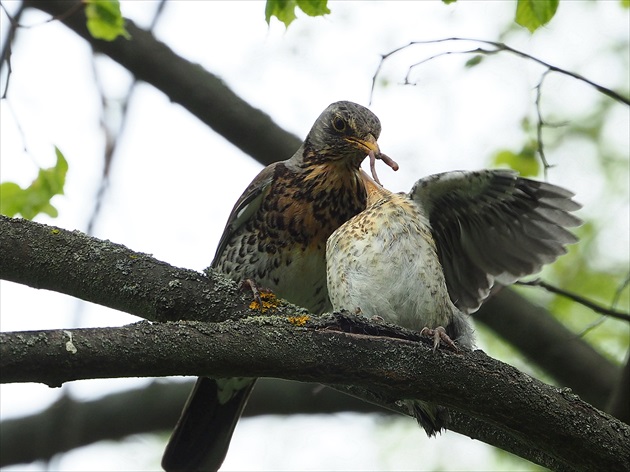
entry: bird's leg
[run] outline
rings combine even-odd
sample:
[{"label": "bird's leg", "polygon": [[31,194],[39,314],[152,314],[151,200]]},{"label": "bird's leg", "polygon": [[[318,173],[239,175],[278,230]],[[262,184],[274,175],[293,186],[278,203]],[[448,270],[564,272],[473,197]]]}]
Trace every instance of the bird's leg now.
[{"label": "bird's leg", "polygon": [[437,350],[440,344],[440,341],[442,341],[447,345],[456,351],[459,351],[459,349],[454,342],[448,335],[445,330],[441,325],[433,329],[425,327],[421,330],[420,334],[428,337],[432,337],[434,341],[433,352]]},{"label": "bird's leg", "polygon": [[270,289],[259,287],[259,285],[252,279],[247,278],[242,281],[241,286],[242,290],[250,289],[253,295],[253,299],[249,306],[252,309],[257,309],[263,313],[267,311],[275,302],[275,296]]},{"label": "bird's leg", "polygon": [[253,279],[247,278],[242,281],[241,286],[241,290],[245,290],[249,288],[252,292],[253,297],[256,302],[262,307],[262,301],[259,288],[257,283]]}]

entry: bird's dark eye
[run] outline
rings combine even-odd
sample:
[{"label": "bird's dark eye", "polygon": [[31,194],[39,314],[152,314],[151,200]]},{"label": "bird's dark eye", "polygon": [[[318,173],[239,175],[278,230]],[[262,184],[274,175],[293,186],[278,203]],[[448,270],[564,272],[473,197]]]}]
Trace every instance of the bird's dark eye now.
[{"label": "bird's dark eye", "polygon": [[336,131],[342,132],[346,130],[346,123],[344,119],[340,117],[335,117],[332,122],[332,124]]}]

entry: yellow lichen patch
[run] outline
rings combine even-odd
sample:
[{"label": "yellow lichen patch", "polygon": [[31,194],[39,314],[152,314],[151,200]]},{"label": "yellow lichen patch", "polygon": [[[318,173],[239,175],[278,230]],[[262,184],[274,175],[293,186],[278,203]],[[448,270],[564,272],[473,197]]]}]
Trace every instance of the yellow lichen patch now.
[{"label": "yellow lichen patch", "polygon": [[250,309],[259,311],[262,313],[266,313],[267,311],[276,309],[278,305],[278,300],[276,296],[272,292],[268,291],[261,290],[259,294],[261,303],[256,299],[252,300],[249,306]]},{"label": "yellow lichen patch", "polygon": [[288,321],[292,324],[296,326],[304,326],[309,319],[310,317],[307,315],[304,315],[300,316],[294,316],[288,317]]},{"label": "yellow lichen patch", "polygon": [[60,233],[60,230],[55,228],[54,228],[50,230],[53,235],[56,235]]}]

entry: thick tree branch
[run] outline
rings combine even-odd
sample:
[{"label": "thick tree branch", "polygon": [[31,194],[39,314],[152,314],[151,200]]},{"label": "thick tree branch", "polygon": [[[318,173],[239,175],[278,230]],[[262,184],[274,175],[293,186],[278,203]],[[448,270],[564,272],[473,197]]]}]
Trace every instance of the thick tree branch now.
[{"label": "thick tree branch", "polygon": [[245,309],[249,300],[238,289],[235,284],[222,277],[207,276],[191,270],[176,268],[145,254],[134,252],[123,246],[94,238],[77,231],[73,232],[20,219],[13,219],[0,215],[0,278],[30,286],[34,288],[51,290],[132,314],[151,321],[172,321],[181,319],[219,321],[247,316],[250,311]]},{"label": "thick tree branch", "polygon": [[[193,382],[163,382],[157,381],[146,387],[111,394],[95,400],[83,402],[64,396],[44,411],[36,414],[0,422],[0,467],[15,464],[51,459],[54,455],[102,440],[118,440],[130,435],[155,431],[171,432],[178,418],[183,405],[192,388]],[[289,415],[294,414],[319,414],[350,411],[391,413],[390,411],[317,384],[292,382],[275,379],[260,379],[245,409],[244,416],[267,414]]]},{"label": "thick tree branch", "polygon": [[528,358],[554,377],[559,384],[569,386],[586,400],[602,409],[606,408],[619,376],[621,369],[609,361],[589,344],[558,321],[543,308],[535,305],[513,290],[504,288],[485,302],[481,309],[473,315],[473,320],[482,322],[516,348],[525,353]]},{"label": "thick tree branch", "polygon": [[[542,465],[561,470],[620,470],[630,459],[630,427],[583,402],[568,390],[548,386],[478,351],[461,353],[442,351],[436,355],[426,343],[408,339],[372,335],[368,330],[398,332],[394,327],[372,325],[362,318],[329,316],[310,318],[303,327],[287,316],[258,316],[239,320],[219,323],[184,322],[151,324],[143,322],[118,328],[99,328],[5,333],[1,335],[0,366],[3,382],[40,382],[57,385],[64,381],[88,378],[183,375],[279,377],[299,381],[312,381],[355,386],[373,392],[384,404],[405,398],[421,398],[442,404],[493,426],[544,454]],[[401,329],[398,335],[412,338],[416,336]]]},{"label": "thick tree branch", "polygon": [[[0,277],[37,288],[53,290],[139,316],[152,321],[163,321],[183,319],[217,321],[247,316],[249,310],[242,310],[248,300],[232,285],[225,285],[224,278],[206,277],[194,271],[174,268],[149,256],[133,252],[127,248],[84,235],[23,220],[0,217]],[[475,319],[483,321],[517,347],[521,349],[562,383],[575,389],[577,393],[600,408],[605,407],[617,381],[619,369],[600,355],[594,349],[555,320],[543,309],[536,307],[514,292],[504,289],[501,294],[494,297],[475,315]],[[220,290],[212,291],[217,283]],[[227,312],[223,307],[233,307]],[[233,301],[240,298],[238,305]]]},{"label": "thick tree branch", "polygon": [[[240,98],[218,77],[203,69],[200,65],[189,62],[176,54],[166,45],[158,40],[150,33],[137,27],[132,21],[127,20],[126,27],[131,36],[130,41],[121,37],[111,42],[95,39],[88,32],[83,8],[75,8],[79,1],[47,1],[25,0],[25,6],[39,9],[56,17],[63,17],[63,23],[87,41],[94,50],[105,54],[125,67],[139,80],[149,83],[166,94],[170,100],[181,105],[244,152],[265,165],[290,157],[302,142],[294,135],[277,126],[269,116]],[[74,8],[74,13],[63,16]]]},{"label": "thick tree branch", "polygon": [[630,424],[630,402],[627,401],[630,397],[630,356],[626,359],[626,363],[618,378],[615,390],[611,396],[607,410],[613,415],[626,423]]},{"label": "thick tree branch", "polygon": [[[154,382],[149,386],[109,395],[95,400],[84,402],[76,401],[65,396],[41,413],[0,422],[0,467],[21,463],[28,463],[38,460],[48,460],[56,454],[103,440],[117,440],[129,435],[154,431],[171,432],[178,418],[183,405],[192,388],[193,382]],[[259,379],[244,412],[244,416],[268,414],[286,415],[295,414],[320,414],[353,411],[391,413],[390,411],[322,386],[318,384],[290,382],[277,379]],[[72,428],[67,428],[68,421],[72,421]],[[82,434],[71,434],[79,430]]]},{"label": "thick tree branch", "polygon": [[[584,440],[573,428],[586,432],[601,431],[597,438],[611,441],[610,432],[623,426],[598,412],[567,392],[549,387],[477,352],[459,356],[448,352],[435,356],[425,344],[392,338],[398,330],[384,325],[376,328],[365,320],[354,320],[350,325],[362,324],[353,334],[330,329],[340,320],[312,319],[309,327],[296,327],[304,312],[294,306],[279,306],[274,317],[256,317],[212,325],[187,322],[151,325],[145,322],[121,328],[74,330],[4,334],[2,340],[2,381],[40,381],[53,385],[79,378],[189,374],[273,376],[296,380],[352,385],[374,392],[369,399],[393,408],[395,399],[419,396],[461,411],[462,419],[455,410],[453,429],[495,443],[491,435],[503,429],[502,438],[513,438],[520,447],[511,451],[556,469],[567,469],[575,458],[575,441]],[[221,320],[239,319],[252,314],[246,299],[228,280],[172,267],[119,245],[24,220],[1,217],[0,222],[0,276],[5,279],[60,291],[152,320],[199,319]],[[548,446],[554,437],[571,437],[571,454],[561,446],[552,448],[559,457],[546,457],[542,443],[531,445],[532,434]],[[475,422],[490,423],[493,428],[471,427]],[[558,424],[569,415],[566,433]],[[589,457],[594,457],[593,444],[589,444]],[[406,359],[402,369],[398,360]]]}]

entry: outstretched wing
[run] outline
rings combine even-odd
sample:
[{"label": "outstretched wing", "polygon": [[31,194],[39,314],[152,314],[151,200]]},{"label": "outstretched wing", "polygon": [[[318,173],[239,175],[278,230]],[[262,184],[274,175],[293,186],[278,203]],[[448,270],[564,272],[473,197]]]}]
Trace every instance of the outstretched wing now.
[{"label": "outstretched wing", "polygon": [[577,237],[564,228],[580,225],[582,221],[569,213],[582,207],[571,199],[575,194],[558,186],[519,177],[517,173],[509,170],[486,170],[474,172],[457,171],[433,175],[417,181],[408,195],[423,208],[430,222],[451,299],[456,306],[466,313],[475,311],[487,296],[495,280],[505,284],[539,271],[543,265],[551,262],[566,252],[565,245],[577,242]]},{"label": "outstretched wing", "polygon": [[272,164],[264,168],[254,179],[236,202],[229,217],[217,248],[211,267],[216,268],[219,262],[223,252],[229,240],[234,234],[260,207],[261,203],[269,188],[274,176],[276,167],[280,165],[285,165],[285,161],[280,161]]}]

